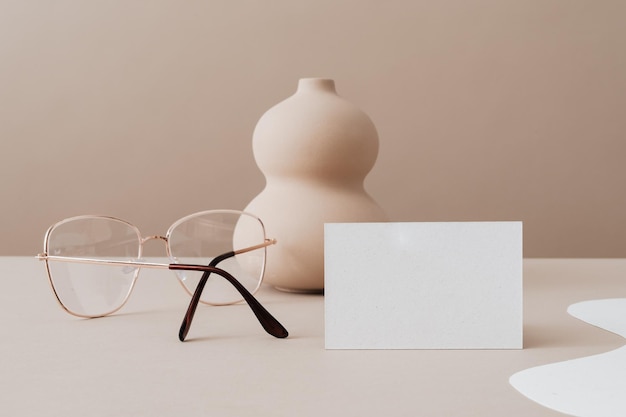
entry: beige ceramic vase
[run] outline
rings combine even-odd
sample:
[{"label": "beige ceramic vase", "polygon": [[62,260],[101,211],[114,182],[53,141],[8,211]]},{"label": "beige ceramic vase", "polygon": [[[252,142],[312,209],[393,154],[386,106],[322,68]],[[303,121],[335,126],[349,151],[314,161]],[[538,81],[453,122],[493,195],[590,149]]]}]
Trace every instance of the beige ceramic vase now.
[{"label": "beige ceramic vase", "polygon": [[255,159],[266,180],[266,185],[260,194],[249,203],[245,210],[255,214],[265,222],[268,237],[276,238],[278,244],[268,249],[265,282],[279,289],[298,292],[323,292],[324,285],[324,222],[371,222],[387,220],[384,212],[364,189],[364,180],[376,161],[379,145],[376,128],[368,116],[348,101],[337,95],[334,81],[329,79],[306,78],[299,81],[296,93],[268,110],[259,120],[253,135],[253,150]]}]

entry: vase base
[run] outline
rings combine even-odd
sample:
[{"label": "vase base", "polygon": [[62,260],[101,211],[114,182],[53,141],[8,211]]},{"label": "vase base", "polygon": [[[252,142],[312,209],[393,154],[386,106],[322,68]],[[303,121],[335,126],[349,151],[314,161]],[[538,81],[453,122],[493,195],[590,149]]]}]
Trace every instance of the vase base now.
[{"label": "vase base", "polygon": [[278,287],[275,286],[274,288],[280,291],[284,292],[302,294],[319,294],[323,295],[324,293],[324,289],[294,289],[290,288]]}]

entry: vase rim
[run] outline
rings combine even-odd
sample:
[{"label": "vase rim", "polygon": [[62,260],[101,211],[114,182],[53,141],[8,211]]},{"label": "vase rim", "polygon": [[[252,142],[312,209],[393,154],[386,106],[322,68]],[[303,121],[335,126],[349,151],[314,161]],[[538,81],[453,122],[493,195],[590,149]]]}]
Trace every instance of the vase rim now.
[{"label": "vase rim", "polygon": [[308,78],[300,78],[298,84],[298,91],[326,91],[336,93],[335,84],[333,79],[317,77],[310,77]]}]

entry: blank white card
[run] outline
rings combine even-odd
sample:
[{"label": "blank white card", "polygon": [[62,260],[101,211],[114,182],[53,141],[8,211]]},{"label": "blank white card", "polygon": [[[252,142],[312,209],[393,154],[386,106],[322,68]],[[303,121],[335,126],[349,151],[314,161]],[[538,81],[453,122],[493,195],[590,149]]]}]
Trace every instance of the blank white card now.
[{"label": "blank white card", "polygon": [[522,222],[420,222],[416,223],[330,223],[325,225],[325,349],[519,349],[523,347],[522,270]]}]

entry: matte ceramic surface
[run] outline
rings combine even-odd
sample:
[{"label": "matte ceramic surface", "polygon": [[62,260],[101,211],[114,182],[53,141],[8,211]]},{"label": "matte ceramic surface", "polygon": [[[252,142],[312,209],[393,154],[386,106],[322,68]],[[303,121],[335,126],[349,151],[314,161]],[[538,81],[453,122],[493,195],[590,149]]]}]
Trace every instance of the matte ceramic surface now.
[{"label": "matte ceramic surface", "polygon": [[307,78],[299,81],[296,93],[267,111],[258,122],[253,135],[253,148],[256,161],[266,179],[266,188],[244,209],[259,216],[265,223],[268,235],[277,239],[279,244],[269,250],[265,282],[284,290],[306,292],[321,292],[324,287],[324,251],[323,244],[324,222],[361,222],[382,221],[386,219],[384,212],[364,189],[363,181],[374,165],[378,154],[379,141],[375,126],[365,113],[336,93],[334,81],[329,79]]}]

